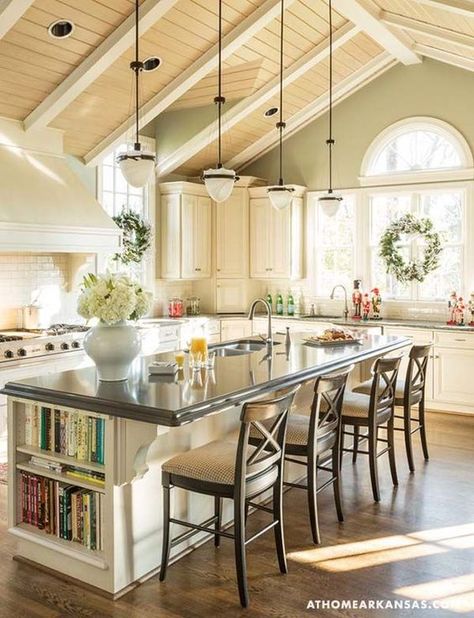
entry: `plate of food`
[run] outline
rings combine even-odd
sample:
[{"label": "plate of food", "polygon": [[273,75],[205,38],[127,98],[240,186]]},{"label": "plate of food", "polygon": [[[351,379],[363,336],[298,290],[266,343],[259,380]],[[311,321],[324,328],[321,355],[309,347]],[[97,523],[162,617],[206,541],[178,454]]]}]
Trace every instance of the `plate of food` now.
[{"label": "plate of food", "polygon": [[350,344],[360,344],[363,342],[354,336],[351,332],[343,329],[331,328],[326,330],[321,334],[308,337],[305,341],[305,344],[317,346],[338,346]]}]

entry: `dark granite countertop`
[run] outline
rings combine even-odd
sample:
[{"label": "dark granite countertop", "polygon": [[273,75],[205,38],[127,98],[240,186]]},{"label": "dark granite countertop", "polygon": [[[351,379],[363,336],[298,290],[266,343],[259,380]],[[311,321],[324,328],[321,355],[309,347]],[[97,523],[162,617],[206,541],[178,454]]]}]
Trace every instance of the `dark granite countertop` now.
[{"label": "dark granite countertop", "polygon": [[67,406],[165,426],[178,426],[282,387],[302,382],[315,376],[342,368],[350,364],[377,357],[410,344],[410,340],[403,337],[388,337],[377,335],[365,335],[360,344],[350,344],[338,347],[314,347],[304,343],[305,334],[293,334],[290,348],[287,354],[283,337],[277,336],[271,354],[267,355],[266,349],[244,355],[223,357],[217,357],[213,371],[202,370],[194,373],[186,366],[184,371],[171,378],[154,376],[150,377],[147,370],[148,364],[158,358],[162,360],[173,358],[172,353],[147,356],[137,359],[127,382],[109,383],[98,382],[95,367],[69,371],[8,383],[2,392],[7,395],[34,400],[60,406]]}]

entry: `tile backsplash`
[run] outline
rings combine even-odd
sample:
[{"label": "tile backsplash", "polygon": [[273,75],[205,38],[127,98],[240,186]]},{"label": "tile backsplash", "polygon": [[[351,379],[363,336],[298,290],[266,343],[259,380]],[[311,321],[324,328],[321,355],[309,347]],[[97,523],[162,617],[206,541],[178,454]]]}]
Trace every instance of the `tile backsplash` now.
[{"label": "tile backsplash", "polygon": [[[77,290],[71,290],[70,255],[63,253],[46,254],[42,253],[0,253],[0,329],[17,328],[22,327],[22,318],[21,307],[34,303],[39,306],[40,326],[47,326],[54,322],[79,321],[75,310],[77,294]],[[89,265],[93,267],[92,256],[89,260]]]}]

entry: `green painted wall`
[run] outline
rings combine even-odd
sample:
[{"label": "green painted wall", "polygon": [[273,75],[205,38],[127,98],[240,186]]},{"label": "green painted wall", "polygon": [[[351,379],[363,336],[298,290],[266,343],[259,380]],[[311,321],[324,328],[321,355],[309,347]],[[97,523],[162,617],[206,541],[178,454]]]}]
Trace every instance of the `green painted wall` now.
[{"label": "green painted wall", "polygon": [[[395,122],[410,116],[432,116],[448,122],[462,133],[474,151],[474,76],[471,72],[431,60],[425,59],[422,64],[411,66],[397,65],[338,105],[334,111],[334,135],[336,139],[334,173],[334,186],[342,188],[359,187],[358,178],[363,157],[372,140],[385,128]],[[284,145],[284,178],[286,182],[304,185],[311,189],[325,189],[327,181],[327,153],[325,144],[327,129],[327,115],[324,115],[287,139]],[[239,172],[260,177],[273,182],[277,179],[278,151],[275,148]]]}]

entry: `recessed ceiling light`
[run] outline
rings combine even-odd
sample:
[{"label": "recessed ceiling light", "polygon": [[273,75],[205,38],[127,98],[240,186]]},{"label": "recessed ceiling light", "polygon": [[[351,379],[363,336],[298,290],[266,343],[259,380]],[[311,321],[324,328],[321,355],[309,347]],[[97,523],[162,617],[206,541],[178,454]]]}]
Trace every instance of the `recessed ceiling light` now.
[{"label": "recessed ceiling light", "polygon": [[59,39],[67,38],[71,35],[75,28],[74,23],[68,20],[57,20],[49,25],[48,30],[49,35],[54,38]]},{"label": "recessed ceiling light", "polygon": [[157,69],[161,66],[162,62],[162,61],[159,57],[155,56],[151,56],[143,61],[143,71],[147,72],[151,72]]},{"label": "recessed ceiling light", "polygon": [[264,112],[264,116],[266,117],[270,117],[276,114],[279,110],[279,108],[277,107],[272,107],[270,108]]}]

